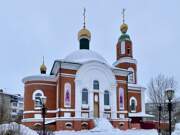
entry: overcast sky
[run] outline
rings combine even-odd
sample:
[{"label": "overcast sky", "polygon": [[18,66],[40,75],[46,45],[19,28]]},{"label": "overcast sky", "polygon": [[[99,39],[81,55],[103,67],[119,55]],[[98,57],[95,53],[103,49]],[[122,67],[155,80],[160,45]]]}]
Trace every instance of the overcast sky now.
[{"label": "overcast sky", "polygon": [[90,48],[100,54],[111,64],[115,61],[116,49],[115,49],[118,38],[121,34],[119,28],[122,21],[122,17],[121,12],[124,7],[126,10],[126,22],[129,26],[128,33],[130,36],[133,43],[133,49],[134,57],[138,62],[138,83],[146,86],[151,78],[156,76],[160,73],[170,76],[174,76],[176,80],[180,83],[180,11],[180,0],[148,0],[71,0],[0,0],[0,81],[0,88],[6,89],[7,92],[16,93],[23,93],[23,87],[22,78],[29,75],[35,75],[39,74],[39,68],[42,62],[42,57],[45,56],[45,63],[48,69],[48,74],[50,71],[53,63],[55,59],[61,59],[73,51],[77,50],[80,47],[77,39],[77,32],[82,28],[83,20],[83,8],[86,7],[87,15],[87,28],[91,31],[92,37]]}]

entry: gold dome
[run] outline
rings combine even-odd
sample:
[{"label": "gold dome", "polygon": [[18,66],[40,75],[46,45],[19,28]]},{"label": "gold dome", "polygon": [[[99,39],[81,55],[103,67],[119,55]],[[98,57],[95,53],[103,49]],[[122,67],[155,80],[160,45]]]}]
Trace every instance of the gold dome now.
[{"label": "gold dome", "polygon": [[91,34],[89,30],[85,28],[81,29],[78,33],[78,40],[82,39],[80,38],[83,37],[87,37],[90,41],[91,35]]},{"label": "gold dome", "polygon": [[122,33],[126,33],[128,29],[128,25],[124,23],[120,26],[120,29]]},{"label": "gold dome", "polygon": [[40,72],[44,74],[45,74],[47,69],[44,63],[40,66]]}]

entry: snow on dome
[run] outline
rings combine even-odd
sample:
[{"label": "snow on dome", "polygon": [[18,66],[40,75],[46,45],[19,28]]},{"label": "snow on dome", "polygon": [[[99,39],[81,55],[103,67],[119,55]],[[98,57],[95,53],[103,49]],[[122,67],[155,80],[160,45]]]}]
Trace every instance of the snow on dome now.
[{"label": "snow on dome", "polygon": [[107,63],[107,62],[102,56],[95,52],[90,50],[84,49],[80,49],[82,50],[78,50],[73,52],[64,58],[65,61],[77,62],[81,63],[91,61],[98,61],[104,63],[108,64]]}]

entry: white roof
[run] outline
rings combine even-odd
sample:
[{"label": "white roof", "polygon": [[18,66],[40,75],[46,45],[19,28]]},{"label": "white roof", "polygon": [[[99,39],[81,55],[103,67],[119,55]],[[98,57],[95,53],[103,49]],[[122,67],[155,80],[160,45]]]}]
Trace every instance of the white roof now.
[{"label": "white roof", "polygon": [[139,112],[137,113],[129,113],[129,117],[154,117],[154,115],[150,115],[143,112]]},{"label": "white roof", "polygon": [[82,49],[75,51],[71,53],[63,59],[66,61],[70,61],[73,62],[82,63],[90,61],[98,61],[104,63],[108,64],[107,63],[107,61],[99,54],[93,51],[85,49]]}]

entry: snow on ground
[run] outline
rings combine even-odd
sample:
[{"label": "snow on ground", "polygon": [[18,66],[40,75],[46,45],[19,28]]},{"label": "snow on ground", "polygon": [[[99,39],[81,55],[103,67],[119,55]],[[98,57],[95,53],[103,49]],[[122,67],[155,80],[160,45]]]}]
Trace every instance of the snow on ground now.
[{"label": "snow on ground", "polygon": [[36,132],[27,127],[23,125],[20,125],[14,122],[13,123],[7,124],[1,124],[0,127],[0,135],[4,133],[9,130],[18,131],[19,134],[22,135],[38,135]]},{"label": "snow on ground", "polygon": [[[95,128],[91,130],[77,131],[61,131],[55,132],[54,131],[55,135],[121,135],[119,134],[124,135],[158,135],[157,130],[140,130],[136,129],[132,130],[121,130],[113,128],[110,122],[106,119],[96,119],[95,122],[96,126]],[[16,123],[13,123],[9,124],[4,124],[0,125],[0,135],[1,135],[2,131],[6,131],[10,129],[18,129],[18,127],[20,131],[20,135],[39,135],[36,132],[27,127],[23,125],[19,125]],[[176,130],[174,134],[172,135],[180,135],[178,131],[180,131],[180,124],[178,125],[176,125]]]},{"label": "snow on ground", "polygon": [[100,131],[105,131],[114,130],[113,126],[112,125],[109,121],[110,120],[108,120],[104,118],[97,118],[99,119],[95,119],[95,128],[91,130],[92,132],[95,131],[93,132]]}]

